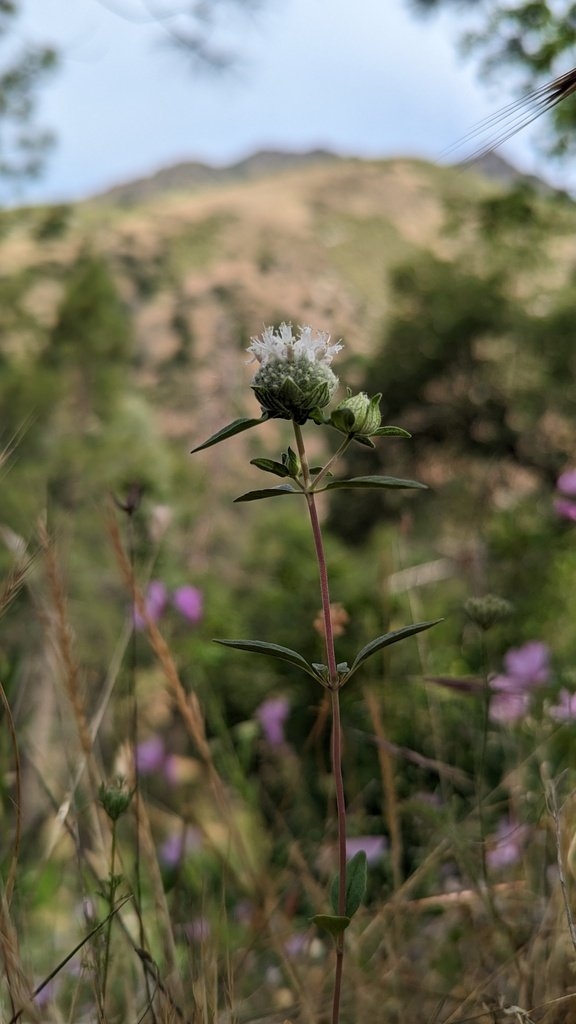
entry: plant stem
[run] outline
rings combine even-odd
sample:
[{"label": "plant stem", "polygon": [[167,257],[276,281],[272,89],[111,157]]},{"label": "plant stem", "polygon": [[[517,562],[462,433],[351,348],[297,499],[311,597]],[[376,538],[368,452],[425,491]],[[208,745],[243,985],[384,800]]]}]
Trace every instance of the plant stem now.
[{"label": "plant stem", "polygon": [[109,964],[110,960],[111,936],[115,895],[117,884],[115,873],[116,849],[116,821],[112,821],[112,830],[109,885],[108,893],[109,915],[106,929],[102,987],[102,1006],[105,1013],[108,975]]},{"label": "plant stem", "polygon": [[[342,765],[341,721],[339,697],[339,678],[336,659],[330,607],[330,598],[327,568],[321,529],[314,494],[309,489],[311,483],[310,472],[300,425],[293,423],[312,530],[319,573],[326,652],[331,700],[332,722],[331,751],[332,771],[335,787],[338,841],[338,916],[345,916],[346,904],[346,812]],[[336,965],[333,995],[332,1024],[339,1023],[344,950],[344,940],[342,932],[336,939]]]}]

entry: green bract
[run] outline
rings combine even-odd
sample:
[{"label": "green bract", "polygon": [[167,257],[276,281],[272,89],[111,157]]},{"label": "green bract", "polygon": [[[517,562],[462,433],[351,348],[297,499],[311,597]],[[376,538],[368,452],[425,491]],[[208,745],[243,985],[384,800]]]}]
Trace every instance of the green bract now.
[{"label": "green bract", "polygon": [[381,426],[381,418],[380,407],[381,393],[370,398],[363,391],[355,395],[351,395],[342,401],[333,411],[331,415],[331,423],[340,430],[362,436],[370,436]]},{"label": "green bract", "polygon": [[252,387],[265,414],[270,417],[290,419],[300,425],[306,422],[313,412],[324,408],[329,402],[338,384],[338,379],[330,367],[333,357],[341,348],[341,344],[331,344],[328,333],[313,330],[308,326],[300,327],[295,335],[290,324],[282,323],[277,330],[268,326],[260,337],[252,337],[248,352],[261,364],[253,379]]},{"label": "green bract", "polygon": [[256,374],[251,385],[263,411],[271,417],[278,418],[291,419],[300,424],[304,424],[314,409],[323,408],[328,404],[338,384],[338,379],[329,367],[321,363],[310,362],[305,356],[290,362],[271,360],[261,367]]}]

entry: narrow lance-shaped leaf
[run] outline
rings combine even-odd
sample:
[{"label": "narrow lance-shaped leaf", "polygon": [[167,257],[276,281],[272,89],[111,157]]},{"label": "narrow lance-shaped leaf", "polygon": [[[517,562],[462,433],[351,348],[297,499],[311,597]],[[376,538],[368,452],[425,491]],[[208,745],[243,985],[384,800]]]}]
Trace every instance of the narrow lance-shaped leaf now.
[{"label": "narrow lance-shaped leaf", "polygon": [[427,485],[413,480],[402,479],[384,476],[364,476],[346,479],[329,481],[321,490],[328,490],[348,488],[385,488],[383,489],[396,488],[427,489]]},{"label": "narrow lance-shaped leaf", "polygon": [[[360,851],[347,863],[346,872],[345,913],[348,918],[352,918],[364,900],[367,886],[367,857],[365,851]],[[339,875],[335,876],[331,886],[330,897],[333,910],[338,914],[339,884]]]},{"label": "narrow lance-shaped leaf", "polygon": [[276,487],[260,489],[248,492],[234,499],[235,503],[245,502],[257,500],[289,494],[302,494],[302,491],[293,487],[289,484],[283,484]]},{"label": "narrow lance-shaped leaf", "polygon": [[259,419],[253,419],[241,418],[234,421],[218,431],[207,440],[192,450],[192,454],[208,448],[241,432],[251,428],[264,422],[269,418],[267,414],[263,414]]},{"label": "narrow lance-shaped leaf", "polygon": [[399,427],[389,425],[391,426],[381,426],[371,432],[371,437],[395,436],[409,439],[412,435],[407,431]]},{"label": "narrow lance-shaped leaf", "polygon": [[412,636],[420,632],[428,629],[442,621],[442,619],[437,619],[411,625],[378,637],[371,641],[362,648],[355,658],[344,681],[348,680],[361,664],[374,654],[386,647],[408,637]]},{"label": "narrow lance-shaped leaf", "polygon": [[285,478],[291,476],[289,469],[281,463],[274,460],[263,458],[257,458],[250,460],[250,464],[263,471],[268,472],[280,477]]},{"label": "narrow lance-shaped leaf", "polygon": [[289,662],[308,674],[317,681],[320,681],[320,676],[301,654],[291,649],[278,645],[261,641],[253,640],[239,640],[215,639],[214,642],[234,649],[246,651],[252,653],[267,655],[277,659]]}]

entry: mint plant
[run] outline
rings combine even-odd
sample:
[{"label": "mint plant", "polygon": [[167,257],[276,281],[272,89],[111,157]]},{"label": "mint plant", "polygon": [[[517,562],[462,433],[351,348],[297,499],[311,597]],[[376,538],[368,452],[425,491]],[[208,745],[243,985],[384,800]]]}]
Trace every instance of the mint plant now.
[{"label": "mint plant", "polygon": [[[429,628],[439,620],[420,622],[377,637],[365,644],[350,664],[337,661],[332,623],[329,578],[322,533],[316,502],[316,494],[340,488],[426,488],[420,482],[379,475],[341,479],[333,477],[333,470],[338,460],[353,443],[375,448],[374,438],[394,437],[409,438],[409,434],[400,427],[381,425],[380,394],[370,397],[364,393],[349,394],[327,415],[326,410],[334,396],[339,382],[330,365],[343,345],[331,343],[329,334],[304,326],[294,335],[291,324],[282,323],[277,331],[268,326],[261,336],[252,338],[248,351],[259,364],[251,385],[261,407],[261,417],[236,419],[194,449],[193,453],[206,449],[239,433],[276,418],[291,420],[294,434],[295,450],[290,447],[277,460],[258,458],[251,460],[251,465],[283,481],[275,486],[265,487],[242,494],[234,501],[245,502],[275,497],[296,496],[305,499],[311,526],[314,550],[318,568],[325,642],[325,663],[311,663],[299,652],[269,640],[251,639],[216,639],[217,644],[286,661],[307,674],[329,693],[332,719],[331,742],[331,765],[334,784],[337,822],[338,872],[330,891],[331,911],[313,918],[314,923],[331,934],[334,940],[336,959],[332,1004],[332,1024],[339,1022],[344,954],[344,933],[366,894],[366,854],[361,852],[346,862],[346,809],[342,760],[340,692],[365,661],[386,647]],[[335,430],[341,437],[340,444],[324,466],[310,467],[302,428],[306,423]]]}]

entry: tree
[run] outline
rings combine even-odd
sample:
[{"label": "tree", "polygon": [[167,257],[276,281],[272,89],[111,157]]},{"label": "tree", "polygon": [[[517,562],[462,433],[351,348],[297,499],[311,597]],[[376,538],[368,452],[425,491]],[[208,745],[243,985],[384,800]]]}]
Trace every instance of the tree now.
[{"label": "tree", "polygon": [[69,381],[69,396],[80,417],[106,416],[113,405],[121,388],[131,347],[131,325],[127,310],[123,306],[108,268],[103,259],[88,251],[81,253],[70,275],[67,288],[44,356],[45,365]]},{"label": "tree", "polygon": [[462,36],[466,49],[482,53],[482,70],[492,76],[503,67],[522,72],[524,87],[531,90],[486,122],[486,137],[480,141],[480,148],[493,148],[547,111],[552,111],[549,151],[556,154],[566,153],[576,146],[576,101],[568,99],[576,92],[576,68],[572,68],[576,41],[576,3],[570,0],[424,0],[410,0],[411,5],[425,14],[457,5],[465,11],[469,9],[471,29]]},{"label": "tree", "polygon": [[250,13],[262,4],[263,0],[202,0],[179,5],[175,0],[167,0],[163,3],[156,0],[143,0],[143,11],[139,14],[127,13],[117,2],[113,6],[106,1],[105,6],[124,19],[135,22],[157,21],[173,46],[190,62],[195,70],[225,71],[237,63],[239,57],[227,46],[221,46],[218,41],[221,29],[229,30],[229,19],[226,8],[237,8]]},{"label": "tree", "polygon": [[16,48],[12,45],[14,24],[19,12],[18,0],[0,0],[0,48],[5,56],[0,61],[0,176],[15,179],[37,175],[41,169],[45,153],[52,140],[50,134],[40,130],[35,124],[34,119],[36,91],[41,82],[56,65],[56,51],[50,46],[26,45]]}]

